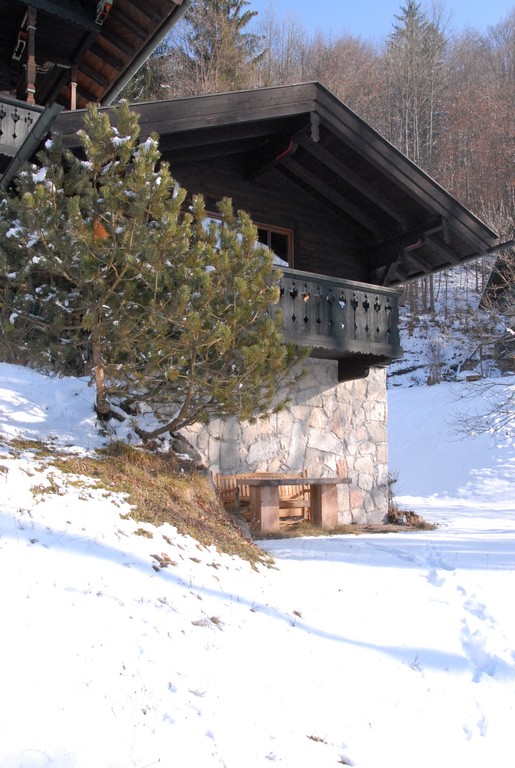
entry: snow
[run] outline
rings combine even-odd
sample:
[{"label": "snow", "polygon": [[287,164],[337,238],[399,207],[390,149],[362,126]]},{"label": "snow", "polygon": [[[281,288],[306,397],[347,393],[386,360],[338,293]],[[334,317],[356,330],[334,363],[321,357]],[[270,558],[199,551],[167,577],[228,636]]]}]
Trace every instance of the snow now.
[{"label": "snow", "polygon": [[48,170],[46,167],[42,167],[32,174],[32,180],[34,184],[40,183],[44,181],[46,177]]},{"label": "snow", "polygon": [[[204,547],[170,527],[143,526],[154,538],[134,534],[142,525],[125,518],[127,500],[80,478],[64,477],[50,461],[8,442],[17,437],[35,438],[76,454],[91,452],[102,444],[91,408],[92,393],[85,380],[47,377],[25,368],[0,364],[0,617],[0,765],[4,768],[210,768],[260,768],[275,764],[289,768],[321,768],[342,764],[373,768],[483,767],[509,768],[513,765],[515,708],[515,614],[511,605],[515,588],[515,455],[508,439],[495,444],[487,437],[457,442],[448,423],[455,404],[452,385],[395,388],[389,392],[391,464],[399,474],[399,500],[439,524],[435,531],[277,540],[262,543],[275,557],[276,567],[253,570],[248,563]],[[155,570],[156,556],[168,555],[171,565]],[[55,493],[37,492],[50,484]]]}]

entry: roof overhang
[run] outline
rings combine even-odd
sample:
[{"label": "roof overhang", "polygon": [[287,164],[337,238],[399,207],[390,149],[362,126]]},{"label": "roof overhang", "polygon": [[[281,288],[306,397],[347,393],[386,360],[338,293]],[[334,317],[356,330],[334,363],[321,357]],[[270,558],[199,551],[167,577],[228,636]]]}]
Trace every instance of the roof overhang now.
[{"label": "roof overhang", "polygon": [[[170,162],[187,154],[190,161],[239,153],[244,159],[248,180],[257,179],[272,170],[286,176],[332,209],[352,234],[356,248],[367,265],[371,281],[383,285],[395,285],[460,264],[492,251],[498,242],[497,235],[425,173],[320,84],[308,83],[296,85],[132,105],[139,114],[143,136],[155,131],[159,134],[161,151]],[[84,118],[79,112],[62,114],[56,126],[69,146],[78,146],[76,132]]]},{"label": "roof overhang", "polygon": [[[59,112],[64,108],[85,107],[88,102],[110,104],[158,45],[163,41],[191,4],[193,0],[104,0],[0,0],[0,14],[2,21],[0,33],[0,183],[5,189],[22,162],[33,154]],[[29,85],[29,68],[35,81]]]},{"label": "roof overhang", "polygon": [[35,8],[35,64],[36,68],[35,101],[41,105],[50,105],[55,101],[70,109],[72,94],[72,82],[76,84],[76,106],[82,109],[89,102],[109,104],[134,73],[180,19],[191,4],[192,0],[76,0],[0,0],[0,16],[3,20],[0,35],[0,92],[24,100],[25,61],[27,56],[27,11],[29,7]]}]

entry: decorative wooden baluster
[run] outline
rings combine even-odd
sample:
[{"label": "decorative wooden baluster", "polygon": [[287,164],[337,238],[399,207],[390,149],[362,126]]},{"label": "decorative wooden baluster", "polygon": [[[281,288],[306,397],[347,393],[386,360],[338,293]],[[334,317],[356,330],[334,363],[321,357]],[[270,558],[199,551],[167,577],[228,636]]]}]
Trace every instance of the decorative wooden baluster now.
[{"label": "decorative wooden baluster", "polygon": [[389,338],[391,334],[391,326],[390,324],[392,307],[390,303],[389,299],[387,299],[385,307],[385,310],[387,318],[387,334]]},{"label": "decorative wooden baluster", "polygon": [[295,281],[293,281],[291,286],[289,290],[289,294],[292,300],[292,317],[291,315],[292,322],[296,322],[295,307],[295,300],[298,294],[298,291],[295,285]]},{"label": "decorative wooden baluster", "polygon": [[311,294],[309,292],[307,284],[305,282],[301,295],[303,301],[305,306],[304,309],[304,316],[303,320],[304,320],[305,329],[306,333],[308,332],[309,316],[308,317],[307,305],[310,299]]},{"label": "decorative wooden baluster", "polygon": [[357,330],[358,328],[356,316],[356,311],[359,305],[358,298],[357,300],[356,292],[353,292],[353,296],[351,302],[351,306],[353,310],[354,318],[354,337],[357,338]]},{"label": "decorative wooden baluster", "polygon": [[12,135],[13,142],[16,143],[16,140],[18,136],[16,130],[18,129],[16,128],[17,124],[21,118],[20,113],[19,115],[18,111],[15,107],[11,115],[11,119],[14,125],[14,127]]},{"label": "decorative wooden baluster", "polygon": [[[341,291],[340,296],[338,300],[338,303],[342,311],[345,309],[346,305],[346,300],[343,291]],[[342,318],[341,325],[341,329],[345,331],[345,323],[343,319]]]},{"label": "decorative wooden baluster", "polygon": [[27,127],[26,132],[28,134],[34,121],[31,114],[29,112],[24,119],[24,121]]},{"label": "decorative wooden baluster", "polygon": [[368,320],[368,312],[370,308],[370,302],[368,301],[368,297],[365,293],[364,298],[364,299],[362,303],[362,306],[365,311],[365,331],[368,335],[369,329],[370,331]]},{"label": "decorative wooden baluster", "polygon": [[379,314],[381,309],[381,306],[379,302],[378,296],[376,296],[375,299],[374,305],[374,309],[376,313],[376,333],[379,335],[381,331],[380,326]]},{"label": "decorative wooden baluster", "polygon": [[[332,288],[330,288],[326,299],[328,306],[328,335],[332,335],[333,327],[333,305],[335,301],[335,297],[332,291]],[[319,307],[318,309],[318,316],[317,323],[320,322],[319,317]],[[318,287],[318,295],[320,295],[320,290]],[[320,301],[321,297],[317,300]]]},{"label": "decorative wooden baluster", "polygon": [[3,128],[3,121],[7,114],[7,113],[3,106],[1,104],[0,107],[0,142],[3,135],[4,135]]}]

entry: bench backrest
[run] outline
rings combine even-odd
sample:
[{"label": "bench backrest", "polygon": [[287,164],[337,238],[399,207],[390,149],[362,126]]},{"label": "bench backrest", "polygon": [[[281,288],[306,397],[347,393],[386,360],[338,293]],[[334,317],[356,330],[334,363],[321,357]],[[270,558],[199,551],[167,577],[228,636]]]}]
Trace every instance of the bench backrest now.
[{"label": "bench backrest", "polygon": [[[234,474],[230,475],[218,474],[214,476],[214,482],[220,497],[225,506],[235,511],[241,502],[248,502],[250,497],[250,491],[249,486],[242,484],[238,485],[239,480],[263,477],[274,479],[307,477],[307,470],[297,473],[278,473],[262,472]],[[286,499],[303,498],[309,490],[308,486],[298,485],[279,485],[279,496]]]}]

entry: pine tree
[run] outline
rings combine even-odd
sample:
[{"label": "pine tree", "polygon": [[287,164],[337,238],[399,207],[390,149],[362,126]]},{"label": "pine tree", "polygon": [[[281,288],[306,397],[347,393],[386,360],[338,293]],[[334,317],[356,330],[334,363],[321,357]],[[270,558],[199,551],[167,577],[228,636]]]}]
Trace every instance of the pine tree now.
[{"label": "pine tree", "polygon": [[93,106],[88,111],[81,136],[84,159],[74,156],[53,139],[39,157],[40,165],[27,168],[19,176],[16,194],[5,198],[0,209],[0,232],[3,248],[4,322],[9,342],[21,359],[29,357],[58,371],[82,374],[91,370],[96,386],[96,411],[105,418],[111,414],[113,402],[153,412],[163,423],[147,435],[177,430],[190,423],[235,414],[245,419],[268,410],[279,386],[300,356],[293,347],[284,345],[278,317],[271,318],[266,309],[278,299],[278,274],[272,267],[272,255],[265,249],[256,247],[257,231],[246,213],[234,212],[230,200],[220,202],[220,220],[207,220],[202,197],[194,197],[189,211],[183,211],[187,193],[175,182],[166,163],[161,161],[156,135],[139,144],[139,120],[124,102],[116,111],[116,126]]},{"label": "pine tree", "polygon": [[442,95],[446,85],[445,70],[445,56],[447,41],[438,23],[430,21],[417,2],[408,0],[407,4],[401,7],[401,14],[395,17],[398,21],[388,39],[386,57],[388,84],[388,101],[389,113],[388,136],[399,149],[428,172],[434,173],[439,132],[442,128]]},{"label": "pine tree", "polygon": [[169,40],[168,75],[164,90],[171,96],[189,96],[236,90],[254,86],[257,77],[256,66],[263,54],[261,37],[247,30],[247,26],[258,13],[249,9],[250,2],[246,0],[196,0],[184,17],[184,25],[177,29]]}]

